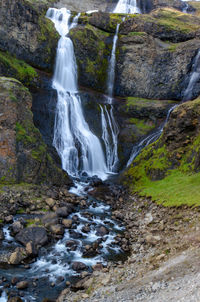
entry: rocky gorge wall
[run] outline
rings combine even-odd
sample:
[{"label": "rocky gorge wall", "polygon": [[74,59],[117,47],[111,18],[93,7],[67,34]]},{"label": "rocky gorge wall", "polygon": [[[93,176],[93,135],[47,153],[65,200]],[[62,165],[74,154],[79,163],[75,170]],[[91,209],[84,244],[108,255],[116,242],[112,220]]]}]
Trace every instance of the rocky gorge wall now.
[{"label": "rocky gorge wall", "polygon": [[33,123],[33,118],[31,110],[32,100],[31,96],[27,89],[17,80],[10,78],[0,77],[0,105],[1,109],[0,122],[0,184],[31,183],[37,183],[66,184],[70,183],[68,177],[56,166],[43,141],[40,133]]},{"label": "rocky gorge wall", "polygon": [[[199,29],[200,21],[198,17],[182,13],[173,9],[164,8],[154,11],[148,15],[134,15],[127,17],[123,23],[121,15],[110,15],[106,13],[95,13],[90,16],[82,15],[79,20],[79,26],[70,32],[75,48],[75,52],[79,69],[79,79],[80,85],[91,87],[96,90],[105,91],[107,75],[108,62],[111,52],[113,36],[117,24],[121,22],[117,47],[116,77],[115,86],[115,94],[119,96],[132,96],[145,98],[168,99],[181,99],[184,88],[188,82],[187,74],[191,71],[194,58],[200,45],[199,34]],[[194,97],[199,94],[199,87],[194,87]]]}]

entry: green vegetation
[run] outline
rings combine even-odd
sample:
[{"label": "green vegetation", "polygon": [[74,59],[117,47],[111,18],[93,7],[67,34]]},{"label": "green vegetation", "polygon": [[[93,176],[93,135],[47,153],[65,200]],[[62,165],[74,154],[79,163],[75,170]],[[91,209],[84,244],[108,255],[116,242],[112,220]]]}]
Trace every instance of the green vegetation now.
[{"label": "green vegetation", "polygon": [[[107,44],[106,40],[109,36],[109,34],[88,24],[83,27],[78,27],[72,30],[71,30],[70,34],[73,41],[75,47],[75,51],[81,49],[81,51],[77,56],[77,62],[80,78],[83,73],[91,82],[91,78],[94,80],[95,84],[104,89],[105,87],[107,77],[107,73],[109,58],[112,48],[112,43]],[[87,50],[87,54],[91,53],[90,57],[85,55],[85,50]]]},{"label": "green vegetation", "polygon": [[170,43],[170,45],[168,49],[170,52],[174,52],[178,49],[176,48],[181,44],[177,43]]},{"label": "green vegetation", "polygon": [[171,8],[165,8],[163,9],[158,9],[153,15],[156,19],[156,23],[163,26],[167,29],[171,30],[178,31],[185,33],[191,33],[189,32],[195,31],[199,29],[199,24],[196,23],[193,16],[181,12]]},{"label": "green vegetation", "polygon": [[[157,203],[161,203],[165,206],[179,206],[184,205],[195,206],[200,205],[200,169],[199,165],[200,143],[200,135],[199,130],[192,130],[196,132],[189,135],[185,132],[183,133],[177,129],[177,136],[179,134],[178,145],[175,136],[167,146],[165,140],[165,131],[158,141],[143,149],[139,156],[134,161],[129,169],[125,172],[124,179],[124,184],[127,185],[132,193],[138,192],[137,193],[142,196],[151,196]],[[195,129],[199,127],[198,121],[194,116],[199,116],[200,108],[200,97],[195,100],[185,103],[175,109],[178,115],[176,118],[176,122],[181,118],[188,119],[188,124]],[[174,124],[179,126],[178,122]]]},{"label": "green vegetation", "polygon": [[146,108],[150,107],[151,108],[155,108],[161,106],[166,106],[167,104],[171,105],[170,104],[174,103],[174,101],[166,100],[159,101],[161,100],[146,99],[137,97],[128,97],[127,96],[125,105],[127,113],[131,108]]},{"label": "green vegetation", "polygon": [[128,36],[146,36],[146,33],[144,32],[130,32],[129,31]]},{"label": "green vegetation", "polygon": [[144,120],[142,119],[134,118],[130,118],[129,121],[132,124],[136,125],[136,126],[140,133],[143,134],[148,133],[146,132],[153,130],[151,129],[155,128],[155,125],[151,123],[150,125],[149,121]]},{"label": "green vegetation", "polygon": [[14,56],[4,52],[0,51],[0,63],[5,69],[4,75],[8,74],[11,75],[23,83],[28,86],[36,79],[38,78],[38,75],[34,68],[29,65],[23,61],[21,60],[16,59]]}]

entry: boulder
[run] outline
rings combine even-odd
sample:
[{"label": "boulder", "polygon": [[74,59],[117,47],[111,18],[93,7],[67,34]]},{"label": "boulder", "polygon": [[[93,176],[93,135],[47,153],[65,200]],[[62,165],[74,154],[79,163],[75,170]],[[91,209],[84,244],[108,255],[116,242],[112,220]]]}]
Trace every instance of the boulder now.
[{"label": "boulder", "polygon": [[102,236],[102,237],[108,234],[109,232],[109,231],[106,227],[102,226],[101,226],[97,229],[96,234],[98,236]]},{"label": "boulder", "polygon": [[23,229],[23,226],[20,221],[16,221],[12,224],[11,229],[12,233],[14,236],[18,233]]},{"label": "boulder", "polygon": [[24,245],[24,246],[31,241],[36,247],[42,246],[48,243],[48,240],[47,233],[44,227],[29,227],[20,231],[15,237],[17,241]]},{"label": "boulder", "polygon": [[80,262],[76,261],[78,262],[73,262],[72,267],[73,270],[79,272],[85,270],[87,267],[84,263]]},{"label": "boulder", "polygon": [[63,224],[65,228],[71,228],[72,224],[72,220],[70,219],[62,219],[62,224]]},{"label": "boulder", "polygon": [[0,241],[4,240],[5,236],[4,237],[4,233],[2,229],[0,229]]},{"label": "boulder", "polygon": [[23,302],[23,301],[20,297],[14,296],[16,297],[10,297],[8,298],[8,302]]},{"label": "boulder", "polygon": [[50,231],[55,235],[63,235],[64,233],[64,229],[62,225],[58,224],[54,225],[51,225],[50,227]]},{"label": "boulder", "polygon": [[47,228],[56,224],[58,224],[58,217],[56,213],[52,212],[50,213],[48,213],[44,215],[41,219],[41,220],[45,227],[47,227]]},{"label": "boulder", "polygon": [[23,260],[27,258],[27,254],[25,249],[20,247],[18,247],[18,249],[17,247],[13,253],[12,252],[9,258],[9,263],[13,265],[17,265],[21,263]]},{"label": "boulder", "polygon": [[28,284],[29,285],[27,281],[21,281],[16,284],[17,289],[23,290],[28,288]]}]

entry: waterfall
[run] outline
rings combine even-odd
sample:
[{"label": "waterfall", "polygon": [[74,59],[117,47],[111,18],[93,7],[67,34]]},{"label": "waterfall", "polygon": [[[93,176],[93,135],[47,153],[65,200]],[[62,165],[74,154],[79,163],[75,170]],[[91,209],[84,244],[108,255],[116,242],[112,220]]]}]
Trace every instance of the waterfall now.
[{"label": "waterfall", "polygon": [[113,40],[113,45],[111,54],[111,58],[109,64],[108,72],[107,87],[107,92],[110,97],[112,97],[113,93],[114,84],[115,76],[115,71],[116,53],[116,49],[118,37],[119,29],[120,24],[117,24],[116,31]]},{"label": "waterfall", "polygon": [[137,6],[137,0],[119,0],[113,12],[114,13],[119,13],[132,14],[141,13],[140,9]]},{"label": "waterfall", "polygon": [[54,130],[54,135],[53,144],[57,151],[61,159],[63,169],[72,177],[79,177],[84,174],[85,174],[91,177],[96,175],[103,180],[107,178],[107,174],[109,171],[106,165],[104,154],[99,139],[91,131],[84,117],[81,103],[81,99],[78,93],[77,82],[77,66],[72,42],[67,35],[71,27],[74,27],[77,23],[77,18],[74,19],[70,26],[70,20],[71,16],[70,11],[64,8],[60,9],[50,8],[47,13],[47,17],[54,22],[56,30],[57,30],[61,37],[58,43],[55,72],[54,74],[52,87],[57,90],[57,103]]},{"label": "waterfall", "polygon": [[110,171],[115,172],[116,168],[116,166],[119,160],[118,157],[118,139],[119,129],[114,117],[113,111],[112,100],[114,86],[115,74],[116,53],[116,49],[118,37],[119,28],[120,24],[117,24],[116,31],[113,40],[113,45],[111,53],[111,57],[109,63],[108,71],[107,88],[107,94],[108,92],[107,100],[110,105],[110,110],[107,109],[106,105],[104,105],[104,109],[101,105],[100,107],[101,111],[102,137],[102,141],[103,140],[106,152],[106,160],[107,166]]},{"label": "waterfall", "polygon": [[199,49],[195,58],[192,68],[188,85],[185,91],[184,92],[183,97],[183,101],[186,101],[192,99],[192,95],[193,89],[195,85],[200,79],[200,49]]},{"label": "waterfall", "polygon": [[171,112],[179,105],[175,104],[177,105],[174,105],[169,109],[165,120],[163,124],[158,128],[156,132],[152,133],[146,137],[137,144],[134,145],[129,159],[127,163],[126,167],[128,167],[140,152],[140,151],[151,143],[155,142],[160,136],[162,133],[165,126],[169,119]]},{"label": "waterfall", "polygon": [[[134,145],[131,154],[130,158],[127,163],[126,167],[128,167],[140,152],[142,149],[152,143],[158,139],[163,131],[165,124],[167,123],[171,113],[178,105],[173,105],[169,110],[167,114],[167,116],[164,122],[159,128],[157,131],[152,134],[149,135],[138,143]],[[192,93],[195,85],[200,79],[200,49],[199,49],[193,63],[192,67],[192,71],[191,71],[188,85],[183,94],[182,102],[187,101],[192,99]]]}]

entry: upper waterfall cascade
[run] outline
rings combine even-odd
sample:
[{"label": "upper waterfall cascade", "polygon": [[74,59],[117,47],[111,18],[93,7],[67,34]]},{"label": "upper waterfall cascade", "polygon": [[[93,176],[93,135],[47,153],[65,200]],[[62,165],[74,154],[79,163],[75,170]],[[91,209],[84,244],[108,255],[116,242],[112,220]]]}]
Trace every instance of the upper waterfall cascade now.
[{"label": "upper waterfall cascade", "polygon": [[137,5],[137,0],[119,0],[113,12],[114,13],[121,13],[130,14],[141,13],[141,12],[138,6]]},{"label": "upper waterfall cascade", "polygon": [[75,26],[78,20],[74,18],[74,19],[70,25],[71,12],[64,8],[60,9],[50,8],[47,13],[47,17],[54,22],[56,28],[61,37],[58,43],[56,63],[52,87],[57,90],[58,99],[57,104],[54,131],[54,136],[53,143],[62,161],[62,168],[70,175],[74,177],[79,177],[81,173],[85,173],[91,177],[96,175],[103,180],[106,179],[109,172],[103,151],[100,141],[95,134],[92,133],[85,119],[81,103],[81,99],[78,93],[77,82],[77,68],[72,41],[67,35],[69,32],[70,28]]}]

